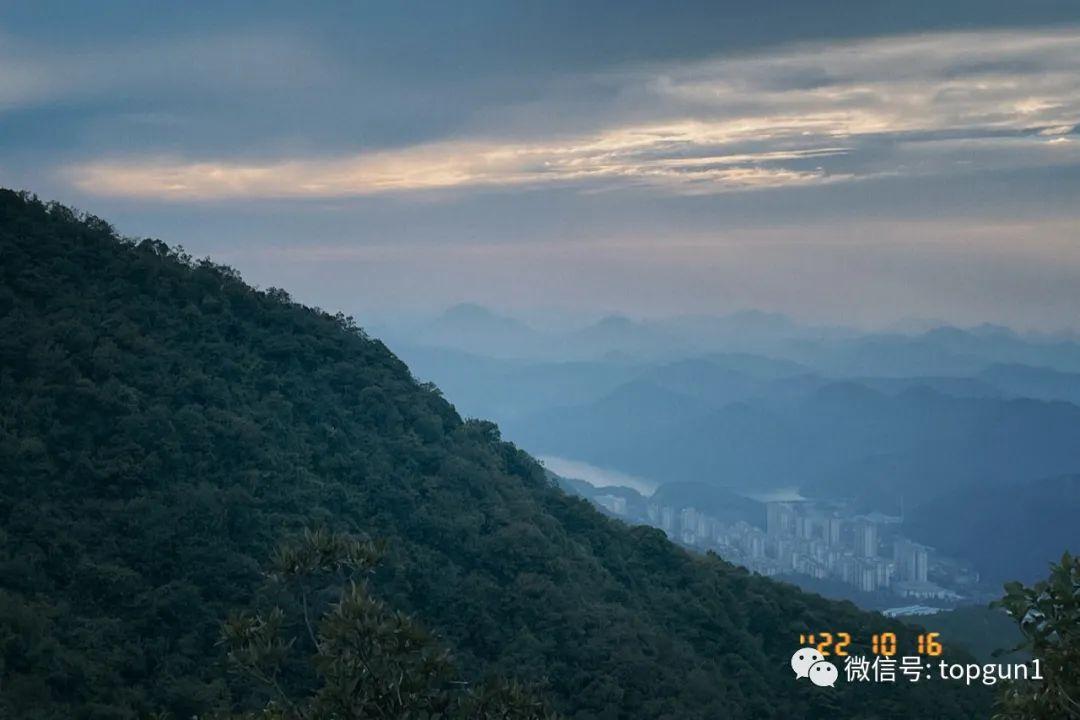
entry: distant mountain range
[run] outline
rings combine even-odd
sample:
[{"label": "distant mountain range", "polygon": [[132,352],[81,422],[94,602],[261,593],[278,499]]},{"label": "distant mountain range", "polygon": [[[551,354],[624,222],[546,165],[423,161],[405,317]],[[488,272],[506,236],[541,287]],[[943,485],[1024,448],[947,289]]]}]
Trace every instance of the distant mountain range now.
[{"label": "distant mountain range", "polygon": [[623,385],[605,397],[582,406],[547,410],[507,425],[509,432],[525,446],[546,453],[571,457],[662,481],[697,481],[753,491],[794,485],[816,494],[856,498],[867,504],[894,510],[904,498],[911,505],[974,482],[1013,483],[1080,468],[1080,407],[1065,402],[989,397],[956,397],[925,386],[911,386],[891,395],[854,382],[756,383],[745,380],[725,386],[733,396],[729,403],[707,390],[697,396],[638,381]]},{"label": "distant mountain range", "polygon": [[1026,397],[1047,400],[1063,400],[1080,405],[1080,373],[1072,372],[1064,372],[1045,367],[1037,367],[1015,364],[994,364],[979,373],[978,379],[1003,391],[1014,397]]},{"label": "distant mountain range", "polygon": [[797,362],[816,372],[835,377],[864,376],[900,377],[923,376],[970,376],[999,364],[1021,364],[1080,374],[1080,346],[1072,334],[1021,334],[995,324],[961,328],[945,325],[915,332],[863,332],[852,328],[801,324],[783,315],[751,310],[716,316],[701,315],[639,320],[615,314],[578,328],[560,331],[540,331],[524,322],[479,305],[461,303],[426,323],[386,327],[383,334],[392,346],[442,347],[494,358],[540,361],[617,360],[623,362],[663,362],[716,353],[729,354],[745,353]]},{"label": "distant mountain range", "polygon": [[[998,326],[912,328],[912,332],[862,333],[850,329],[803,326],[783,316],[758,312],[640,321],[616,315],[576,331],[541,334],[495,314],[459,310],[451,314],[483,319],[485,344],[514,348],[516,359],[492,358],[461,334],[450,349],[415,343],[395,346],[420,378],[435,381],[451,395],[463,413],[497,418],[507,435],[531,451],[583,461],[659,483],[700,483],[753,492],[795,486],[812,495],[850,498],[868,508],[897,512],[899,508],[934,507],[939,497],[952,512],[964,507],[963,493],[973,488],[1025,488],[1038,479],[1080,472],[1080,349],[1072,335],[1026,335]],[[1051,547],[1019,541],[1020,553],[1028,551],[1025,576],[1042,570]],[[1080,504],[1066,496],[1060,506],[1080,516]],[[1021,523],[1037,522],[1037,508],[1020,505],[1033,516],[1018,518]],[[1033,503],[1048,501],[1046,495],[1032,493]]]}]

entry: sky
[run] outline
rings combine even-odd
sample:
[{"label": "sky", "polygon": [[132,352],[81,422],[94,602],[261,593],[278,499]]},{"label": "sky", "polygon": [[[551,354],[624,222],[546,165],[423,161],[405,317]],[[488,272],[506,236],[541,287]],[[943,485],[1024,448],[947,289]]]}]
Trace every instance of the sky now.
[{"label": "sky", "polygon": [[236,268],[254,285],[284,287],[302,301],[378,323],[433,312],[457,302],[475,302],[524,317],[562,316],[720,314],[751,308],[787,313],[796,319],[874,327],[918,317],[1046,330],[1080,326],[1080,3],[1028,0],[669,2],[201,3],[40,1],[0,5],[0,185],[29,190],[107,218],[125,235],[157,237]]}]

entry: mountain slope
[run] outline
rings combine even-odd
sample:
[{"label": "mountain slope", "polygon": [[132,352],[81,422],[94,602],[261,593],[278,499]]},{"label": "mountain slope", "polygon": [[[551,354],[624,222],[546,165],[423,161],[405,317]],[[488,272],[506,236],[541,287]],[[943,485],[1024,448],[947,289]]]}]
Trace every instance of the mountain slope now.
[{"label": "mountain slope", "polygon": [[1044,367],[1035,367],[1019,364],[1003,364],[992,366],[983,371],[979,377],[1013,395],[1017,396],[1048,400],[1064,400],[1075,404],[1080,402],[1080,373],[1067,373]]},{"label": "mountain slope", "polygon": [[228,611],[251,604],[265,582],[259,566],[281,535],[315,524],[387,540],[391,555],[372,580],[381,596],[415,615],[453,646],[470,679],[493,672],[535,683],[569,718],[832,718],[841,707],[849,718],[969,718],[986,714],[986,690],[945,684],[841,685],[829,693],[794,681],[787,662],[801,632],[843,627],[865,648],[871,633],[901,625],[755,577],[712,557],[690,556],[653,530],[613,522],[552,486],[534,460],[503,441],[491,423],[464,422],[433,387],[420,385],[391,353],[343,318],[300,307],[279,290],[261,292],[245,286],[233,271],[185,257],[156,241],[120,242],[105,222],[3,190],[0,196],[0,716],[28,719],[126,720],[164,709],[183,719],[223,705],[242,706],[259,699],[221,668],[218,628]]},{"label": "mountain slope", "polygon": [[[912,536],[950,555],[970,559],[985,579],[995,583],[1016,579],[1026,582],[1033,582],[1045,576],[1047,566],[1058,560],[1065,551],[1075,553],[1080,546],[1080,475],[1073,474],[1032,480],[1020,490],[1014,485],[975,483],[950,493],[937,501],[918,508],[910,515],[909,530]],[[956,513],[956,507],[963,507],[964,513]]]},{"label": "mountain slope", "polygon": [[997,484],[1073,472],[1080,466],[1080,406],[1064,402],[1016,398],[950,396],[926,386],[911,386],[893,396],[853,381],[821,383],[804,375],[801,388],[788,384],[787,399],[779,389],[702,413],[699,402],[682,402],[682,418],[676,417],[674,400],[662,406],[632,383],[617,389],[609,396],[621,398],[614,411],[603,401],[536,415],[511,425],[523,445],[536,452],[573,458],[659,481],[707,482],[759,492],[777,487],[800,486],[806,494],[855,498],[871,509],[893,510],[902,498],[912,507],[975,482]]}]

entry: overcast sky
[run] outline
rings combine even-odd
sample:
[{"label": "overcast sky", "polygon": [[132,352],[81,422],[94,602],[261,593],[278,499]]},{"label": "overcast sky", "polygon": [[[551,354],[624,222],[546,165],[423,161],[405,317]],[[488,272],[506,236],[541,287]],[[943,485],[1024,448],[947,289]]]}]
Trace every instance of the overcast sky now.
[{"label": "overcast sky", "polygon": [[927,316],[965,324],[992,321],[1029,329],[1080,326],[1080,3],[1038,0],[701,2],[165,3],[39,1],[0,8],[0,184],[32,190],[108,218],[126,235],[151,235],[234,266],[253,284],[284,286],[303,301],[356,314],[361,323],[473,301],[518,314],[622,312],[648,316],[761,308],[808,320],[874,325]]}]

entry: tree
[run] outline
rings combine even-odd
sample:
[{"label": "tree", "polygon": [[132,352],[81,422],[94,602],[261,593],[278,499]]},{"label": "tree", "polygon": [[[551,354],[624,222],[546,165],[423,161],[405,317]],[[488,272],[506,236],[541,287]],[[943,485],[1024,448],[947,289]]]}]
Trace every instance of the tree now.
[{"label": "tree", "polygon": [[1080,559],[1065,552],[1060,563],[1052,565],[1049,578],[1029,588],[1018,582],[1012,582],[1005,585],[1006,594],[995,606],[1004,608],[1017,623],[1025,639],[1016,649],[1027,648],[1040,663],[1042,679],[1013,682],[1004,687],[999,697],[996,720],[1064,720],[1068,718],[1080,718]]},{"label": "tree", "polygon": [[[537,461],[500,437],[495,424],[466,420],[430,386],[421,385],[389,349],[346,320],[243,284],[237,273],[154,240],[128,240],[68,209],[0,189],[0,717],[27,720],[132,720],[162,709],[177,720],[264,709],[274,689],[219,672],[221,620],[240,608],[282,607],[281,642],[294,638],[275,679],[302,708],[325,682],[309,661],[316,657],[297,584],[267,586],[265,567],[282,529],[321,526],[386,538],[395,556],[371,578],[370,595],[420,620],[454,651],[453,678],[522,677],[543,687],[544,700],[573,720],[620,718],[699,720],[811,716],[821,697],[792,682],[785,662],[793,637],[808,628],[843,627],[859,638],[901,629],[900,624],[748,573],[715,557],[693,556],[650,528],[629,528],[555,487]],[[943,683],[932,686],[850,684],[835,689],[844,707],[863,707],[880,719],[987,717],[992,697],[988,688]],[[334,572],[308,584],[309,617],[314,635],[357,573]],[[470,684],[466,692],[479,703],[484,691]]]},{"label": "tree", "polygon": [[[245,612],[233,616],[223,625],[222,640],[233,668],[271,691],[273,698],[260,712],[239,717],[266,720],[380,719],[549,720],[555,717],[518,684],[494,680],[475,689],[459,678],[448,651],[407,615],[372,596],[367,578],[383,554],[383,547],[375,543],[321,530],[306,531],[297,542],[281,545],[273,557],[271,577],[289,588],[298,597],[300,618],[306,638],[285,638],[289,622],[286,611],[277,606],[265,614]],[[298,698],[292,687],[299,683],[286,678],[286,660],[295,649],[306,646],[311,653],[311,666],[316,680],[306,697]],[[315,622],[316,597],[328,584],[340,587],[337,598]]]}]

